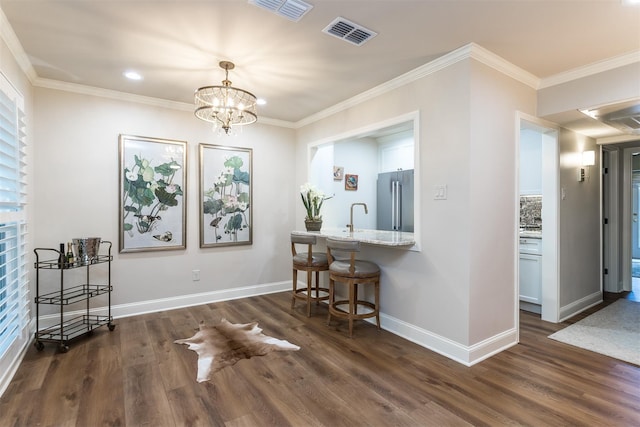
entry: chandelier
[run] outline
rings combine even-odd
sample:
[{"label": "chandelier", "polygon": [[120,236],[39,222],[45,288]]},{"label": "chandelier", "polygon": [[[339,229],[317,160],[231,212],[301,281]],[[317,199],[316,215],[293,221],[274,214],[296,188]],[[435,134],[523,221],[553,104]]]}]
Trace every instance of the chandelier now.
[{"label": "chandelier", "polygon": [[251,93],[242,89],[232,87],[231,82],[228,78],[229,70],[233,70],[235,66],[232,62],[222,61],[218,65],[225,70],[225,78],[222,82],[222,86],[207,86],[201,87],[195,91],[195,113],[196,117],[202,120],[213,123],[213,129],[221,128],[228,134],[233,126],[240,126],[254,123],[257,119],[256,105],[257,101],[256,97]]}]

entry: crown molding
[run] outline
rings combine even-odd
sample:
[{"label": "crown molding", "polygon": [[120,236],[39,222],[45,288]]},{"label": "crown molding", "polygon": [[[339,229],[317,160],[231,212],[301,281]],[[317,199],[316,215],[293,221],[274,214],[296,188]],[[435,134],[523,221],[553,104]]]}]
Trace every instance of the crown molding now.
[{"label": "crown molding", "polygon": [[475,43],[470,43],[471,48],[469,53],[470,57],[528,86],[536,90],[540,87],[540,78],[525,70],[507,61],[501,57]]},{"label": "crown molding", "polygon": [[[36,87],[51,89],[104,98],[147,105],[181,111],[194,112],[194,104],[162,99],[101,88],[49,79],[40,78],[38,77],[31,83]],[[294,123],[282,120],[259,116],[258,123],[287,128],[295,128]]]},{"label": "crown molding", "polygon": [[435,73],[465,59],[472,58],[537,90],[540,80],[532,74],[512,64],[495,54],[474,43],[469,43],[436,59],[380,85],[301,120],[295,123],[296,129],[305,126],[338,113],[400,87]]},{"label": "crown molding", "polygon": [[4,13],[0,7],[0,37],[4,42],[20,67],[32,84],[37,77],[37,74],[17,37]]},{"label": "crown molding", "polygon": [[547,88],[553,86],[561,84],[618,68],[628,65],[640,62],[640,51],[634,51],[624,54],[603,60],[581,67],[570,70],[542,79],[539,89]]},{"label": "crown molding", "polygon": [[38,77],[32,84],[36,87],[51,89],[105,98],[123,101],[133,102],[153,106],[166,108],[183,111],[193,111],[193,105],[176,101],[172,101],[112,90],[85,85],[60,81],[51,79],[47,79]]}]

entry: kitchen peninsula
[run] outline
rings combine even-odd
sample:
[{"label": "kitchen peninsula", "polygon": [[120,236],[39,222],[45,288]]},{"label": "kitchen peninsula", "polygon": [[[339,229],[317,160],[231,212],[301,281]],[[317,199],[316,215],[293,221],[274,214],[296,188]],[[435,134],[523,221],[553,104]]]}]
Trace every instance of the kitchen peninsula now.
[{"label": "kitchen peninsula", "polygon": [[347,229],[335,228],[329,228],[318,231],[293,231],[292,234],[307,235],[314,235],[321,238],[329,238],[347,240],[355,240],[364,244],[380,246],[403,248],[408,248],[413,247],[416,243],[414,233],[409,232],[389,231],[378,230],[358,229],[351,232]]}]

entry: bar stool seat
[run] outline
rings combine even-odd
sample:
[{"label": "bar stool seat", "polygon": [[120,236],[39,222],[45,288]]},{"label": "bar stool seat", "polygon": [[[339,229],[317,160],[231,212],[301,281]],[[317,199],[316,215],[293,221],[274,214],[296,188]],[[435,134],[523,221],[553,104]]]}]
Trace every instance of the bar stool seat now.
[{"label": "bar stool seat", "polygon": [[[347,319],[349,323],[349,336],[353,337],[353,321],[375,317],[377,328],[380,329],[379,302],[380,269],[378,265],[372,262],[356,259],[355,255],[360,251],[360,243],[355,241],[338,240],[327,238],[327,257],[329,264],[329,310],[327,324],[330,324],[332,316],[342,319]],[[358,299],[358,284],[373,286],[374,294],[374,302]],[[336,300],[335,287],[336,282],[341,283],[346,283],[348,288],[348,299]],[[334,251],[345,252],[349,254],[349,259],[336,259]]]},{"label": "bar stool seat", "polygon": [[[322,252],[313,252],[313,247],[316,243],[316,236],[310,235],[300,235],[291,233],[291,240],[292,261],[293,269],[293,287],[291,309],[294,309],[296,300],[300,299],[305,301],[307,305],[307,317],[311,316],[311,302],[315,301],[317,306],[321,300],[328,300],[329,296],[329,289],[319,286],[319,275],[320,271],[328,271],[328,266],[327,255]],[[306,271],[307,277],[306,288],[297,288],[297,277],[298,271]],[[296,244],[307,245],[307,251],[298,253],[296,249]],[[315,288],[312,287],[312,273],[315,272]]]}]

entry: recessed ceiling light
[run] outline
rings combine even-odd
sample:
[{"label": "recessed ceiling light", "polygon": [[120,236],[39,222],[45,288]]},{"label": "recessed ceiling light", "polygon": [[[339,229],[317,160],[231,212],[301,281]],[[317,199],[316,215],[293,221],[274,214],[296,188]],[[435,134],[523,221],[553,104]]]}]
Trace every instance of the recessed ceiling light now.
[{"label": "recessed ceiling light", "polygon": [[125,77],[131,80],[142,80],[143,78],[140,74],[134,71],[125,71],[123,74]]},{"label": "recessed ceiling light", "polygon": [[622,3],[626,5],[640,5],[640,0],[622,0]]},{"label": "recessed ceiling light", "polygon": [[259,98],[256,103],[259,105],[266,105],[267,101],[264,99]]}]

